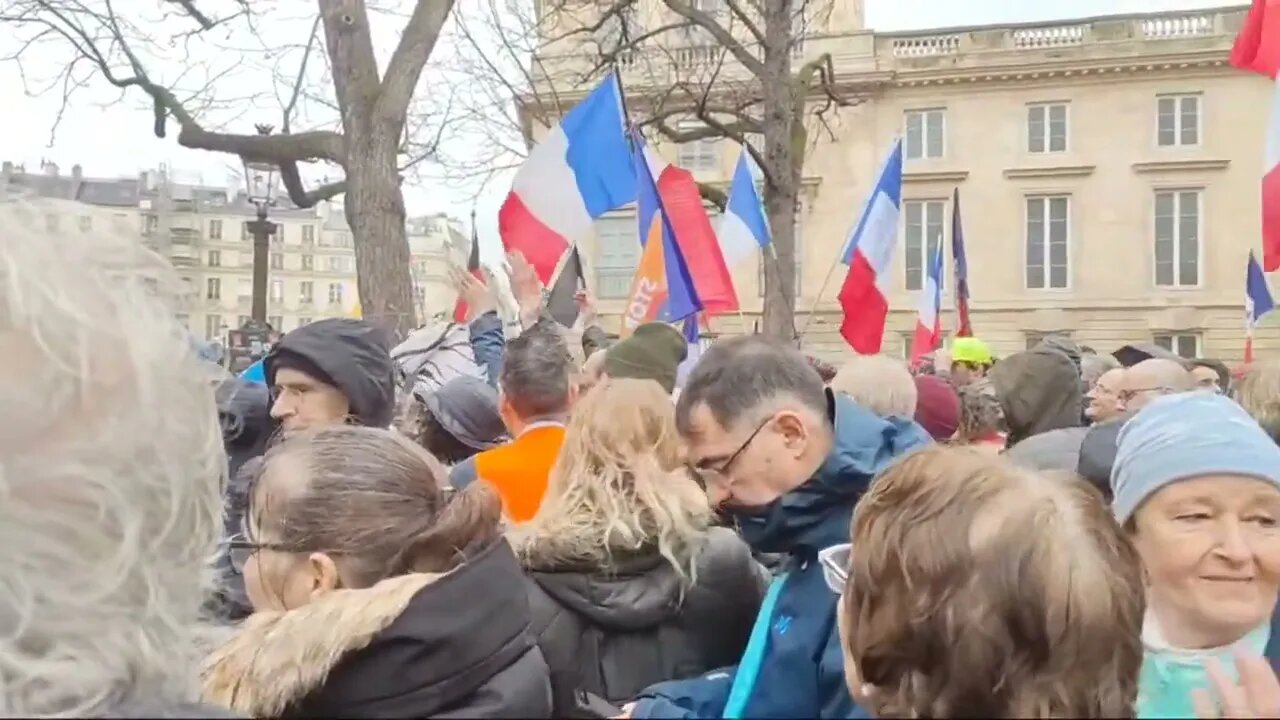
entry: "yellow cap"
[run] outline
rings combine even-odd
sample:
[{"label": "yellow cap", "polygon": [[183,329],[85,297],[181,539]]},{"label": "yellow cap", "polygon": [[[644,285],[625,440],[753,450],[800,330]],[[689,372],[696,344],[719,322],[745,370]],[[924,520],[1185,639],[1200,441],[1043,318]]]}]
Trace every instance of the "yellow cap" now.
[{"label": "yellow cap", "polygon": [[993,357],[988,346],[982,341],[974,337],[961,337],[954,340],[950,351],[953,362],[963,362],[981,365],[992,365]]}]

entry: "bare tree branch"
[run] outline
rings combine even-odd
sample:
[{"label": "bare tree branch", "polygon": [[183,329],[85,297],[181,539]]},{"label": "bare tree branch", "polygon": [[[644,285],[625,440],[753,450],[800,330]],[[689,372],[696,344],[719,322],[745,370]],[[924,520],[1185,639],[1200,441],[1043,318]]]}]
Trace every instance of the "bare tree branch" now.
[{"label": "bare tree branch", "polygon": [[762,80],[766,75],[764,64],[739,40],[715,18],[706,12],[697,9],[684,0],[661,0],[668,8],[703,28],[713,37],[717,44],[729,52],[752,74]]},{"label": "bare tree branch", "polygon": [[382,119],[403,122],[403,118],[422,71],[438,39],[441,28],[454,4],[453,0],[418,0],[413,13],[389,62],[386,74],[382,82],[374,114]]}]

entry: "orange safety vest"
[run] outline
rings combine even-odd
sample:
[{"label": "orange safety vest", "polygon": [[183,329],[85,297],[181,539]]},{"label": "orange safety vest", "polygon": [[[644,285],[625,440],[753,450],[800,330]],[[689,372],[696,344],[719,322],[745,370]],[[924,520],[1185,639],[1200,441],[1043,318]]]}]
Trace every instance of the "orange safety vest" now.
[{"label": "orange safety vest", "polygon": [[505,513],[512,522],[520,523],[532,519],[537,512],[548,485],[548,478],[564,440],[565,430],[562,426],[547,425],[532,428],[510,443],[482,452],[475,456],[477,478],[487,482],[496,489],[502,499]]}]

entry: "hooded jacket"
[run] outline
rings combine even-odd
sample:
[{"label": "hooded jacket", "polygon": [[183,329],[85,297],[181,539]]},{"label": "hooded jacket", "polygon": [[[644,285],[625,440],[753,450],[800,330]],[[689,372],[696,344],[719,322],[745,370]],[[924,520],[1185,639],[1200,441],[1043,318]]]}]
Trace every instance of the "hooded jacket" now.
[{"label": "hooded jacket", "polygon": [[526,594],[511,591],[525,582],[510,546],[502,539],[448,574],[411,574],[387,579],[369,588],[337,590],[291,611],[254,613],[235,637],[205,660],[203,679],[204,700],[251,717],[419,718],[426,717],[550,717],[551,705],[549,671],[529,632],[530,614]]},{"label": "hooded jacket", "polygon": [[714,528],[708,531],[697,561],[696,583],[685,589],[673,568],[656,551],[620,561],[612,574],[569,568],[531,571],[530,602],[539,646],[551,669],[557,717],[570,712],[573,690],[585,690],[621,706],[654,682],[698,676],[706,671],[734,663],[742,653],[767,583],[767,574],[755,563],[746,544],[731,530]]},{"label": "hooded jacket", "polygon": [[1076,472],[1080,459],[1082,443],[1090,429],[1083,427],[1072,427],[1053,430],[1035,435],[1024,440],[1005,452],[1006,457],[1019,466],[1038,471],[1063,471]]},{"label": "hooded jacket", "polygon": [[902,456],[931,442],[926,432],[911,420],[878,417],[843,396],[828,394],[829,415],[834,421],[835,447],[812,478],[768,506],[748,515],[738,514],[742,536],[755,551],[784,553],[789,557],[781,575],[772,582],[755,622],[748,647],[736,666],[724,668],[691,680],[660,683],[643,692],[631,712],[632,718],[767,718],[772,717],[843,718],[860,711],[847,691],[835,614],[838,596],[827,587],[817,555],[820,550],[849,541],[853,508],[874,477]]},{"label": "hooded jacket", "polygon": [[361,424],[369,427],[388,428],[394,415],[396,375],[385,332],[363,320],[334,318],[318,321],[289,332],[272,349],[264,361],[264,371],[268,386],[274,387],[276,373],[279,367],[296,363],[303,371],[317,370],[325,376],[316,379],[333,385],[347,398],[352,416]]},{"label": "hooded jacket", "polygon": [[1012,447],[1026,438],[1052,430],[1080,426],[1082,399],[1078,372],[1075,366],[1063,351],[1042,345],[1030,350],[1012,355],[993,366],[988,375],[1001,404],[1008,433],[1007,446]]}]

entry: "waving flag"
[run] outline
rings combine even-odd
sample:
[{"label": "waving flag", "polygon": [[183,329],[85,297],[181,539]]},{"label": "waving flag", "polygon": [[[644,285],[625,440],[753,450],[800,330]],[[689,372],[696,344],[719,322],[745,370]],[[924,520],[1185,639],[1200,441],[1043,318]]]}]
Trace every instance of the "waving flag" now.
[{"label": "waving flag", "polygon": [[640,324],[651,321],[678,322],[702,309],[700,300],[668,219],[638,137],[633,158],[637,190],[637,214],[639,237],[643,250],[631,288],[620,335],[627,338]]},{"label": "waving flag", "polygon": [[1252,340],[1255,326],[1262,317],[1274,308],[1274,302],[1262,269],[1258,264],[1252,250],[1249,255],[1247,270],[1245,302],[1246,316],[1246,328],[1244,358],[1245,363],[1252,362],[1253,356]]},{"label": "waving flag", "polygon": [[[1254,0],[1229,57],[1232,66],[1258,73],[1276,81],[1280,68],[1280,0]],[[1268,272],[1280,269],[1280,80],[1277,80],[1265,142],[1263,175],[1261,183],[1261,202],[1262,212],[1261,227],[1263,254],[1262,268]]]},{"label": "waving flag", "polygon": [[942,286],[943,256],[942,243],[939,241],[937,250],[932,258],[924,286],[921,292],[917,323],[911,345],[910,360],[912,365],[917,364],[921,357],[941,347],[940,303]]},{"label": "waving flag", "polygon": [[749,258],[754,258],[759,250],[767,248],[771,242],[769,228],[751,169],[751,156],[744,146],[735,169],[724,213],[720,220],[718,237],[725,260],[731,268],[736,268]]},{"label": "waving flag", "polygon": [[955,303],[957,315],[956,337],[972,337],[972,330],[969,311],[969,290],[967,278],[967,263],[961,221],[960,196],[956,187],[953,197],[952,242],[953,271],[955,287]]},{"label": "waving flag", "polygon": [[601,85],[577,105],[534,147],[514,178],[512,189],[499,211],[499,230],[507,252],[520,251],[533,266],[544,285],[549,286],[565,252],[593,232],[593,221],[604,213],[634,200],[636,196],[636,176],[632,166],[630,145],[626,137],[620,85],[616,73],[610,73]]},{"label": "waving flag", "polygon": [[677,369],[677,387],[682,387],[689,374],[696,365],[701,355],[701,337],[698,314],[690,316],[683,321],[683,333],[687,346],[687,354],[685,360],[681,362]]},{"label": "waving flag", "polygon": [[902,143],[900,137],[895,142],[871,192],[857,224],[842,253],[842,259],[849,269],[838,297],[844,314],[840,333],[855,351],[862,354],[872,354],[880,352],[888,309],[887,288],[889,280],[888,272],[895,250],[899,229],[902,175]]},{"label": "waving flag", "polygon": [[[480,267],[479,244],[477,230],[473,213],[472,222],[471,245],[466,270],[474,277],[484,283],[484,278]],[[454,312],[454,323],[465,323],[468,310],[467,306],[460,295],[456,302]]]}]

